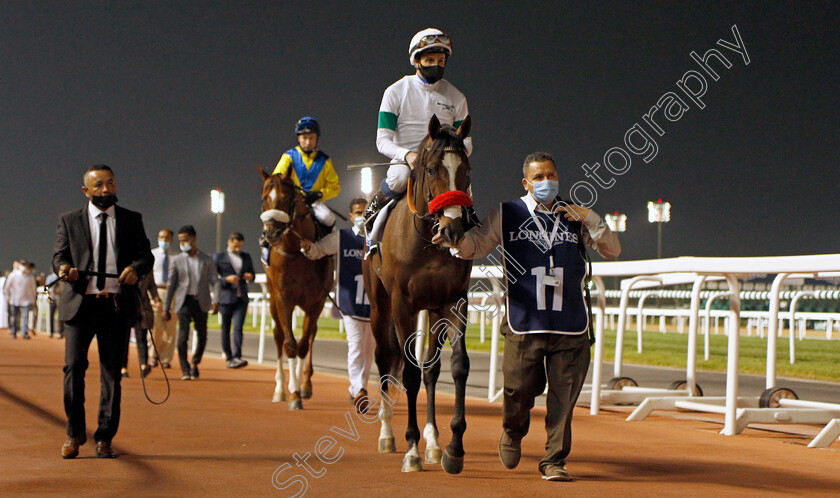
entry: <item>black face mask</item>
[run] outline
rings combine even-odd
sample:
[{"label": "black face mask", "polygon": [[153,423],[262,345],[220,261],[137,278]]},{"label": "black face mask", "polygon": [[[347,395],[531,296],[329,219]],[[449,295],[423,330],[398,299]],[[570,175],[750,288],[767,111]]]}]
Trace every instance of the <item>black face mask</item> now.
[{"label": "black face mask", "polygon": [[443,78],[444,71],[445,67],[436,65],[432,66],[424,66],[420,65],[419,70],[423,78],[427,83],[432,84],[436,83]]},{"label": "black face mask", "polygon": [[106,210],[117,203],[117,196],[114,194],[100,196],[92,195],[90,200],[93,205],[102,211]]}]

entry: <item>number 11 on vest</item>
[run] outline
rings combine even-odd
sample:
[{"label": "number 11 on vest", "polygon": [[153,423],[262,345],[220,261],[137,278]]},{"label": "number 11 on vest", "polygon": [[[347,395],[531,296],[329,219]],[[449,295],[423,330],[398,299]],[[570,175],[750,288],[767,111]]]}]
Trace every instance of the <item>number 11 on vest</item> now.
[{"label": "number 11 on vest", "polygon": [[542,311],[546,310],[546,287],[553,287],[553,296],[552,311],[562,311],[563,279],[564,268],[552,268],[549,275],[546,274],[546,268],[541,266],[531,269],[531,274],[536,277],[537,310]]}]

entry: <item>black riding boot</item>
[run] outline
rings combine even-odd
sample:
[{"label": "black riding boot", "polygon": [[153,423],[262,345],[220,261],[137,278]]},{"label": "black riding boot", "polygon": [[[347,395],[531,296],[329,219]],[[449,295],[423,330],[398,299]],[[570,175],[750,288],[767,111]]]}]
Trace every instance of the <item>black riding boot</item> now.
[{"label": "black riding boot", "polygon": [[366,207],[364,215],[366,232],[370,233],[371,232],[376,215],[387,203],[391,199],[380,189],[374,196]]}]

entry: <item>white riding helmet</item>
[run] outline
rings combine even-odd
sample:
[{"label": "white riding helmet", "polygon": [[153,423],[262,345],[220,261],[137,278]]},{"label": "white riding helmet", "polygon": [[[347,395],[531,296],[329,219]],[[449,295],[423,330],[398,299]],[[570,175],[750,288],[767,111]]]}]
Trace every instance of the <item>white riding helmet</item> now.
[{"label": "white riding helmet", "polygon": [[440,30],[435,28],[427,28],[416,33],[412,39],[409,46],[410,64],[414,66],[414,60],[416,55],[421,52],[434,48],[442,49],[447,55],[447,57],[452,55],[452,46],[450,38]]}]

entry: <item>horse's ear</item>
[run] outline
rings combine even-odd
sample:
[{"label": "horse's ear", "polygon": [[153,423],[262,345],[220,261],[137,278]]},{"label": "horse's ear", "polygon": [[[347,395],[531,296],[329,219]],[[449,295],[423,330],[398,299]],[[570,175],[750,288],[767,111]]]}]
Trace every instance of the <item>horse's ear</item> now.
[{"label": "horse's ear", "polygon": [[457,131],[458,136],[463,140],[468,137],[471,130],[471,117],[468,115],[464,120],[459,127]]},{"label": "horse's ear", "polygon": [[265,180],[271,176],[264,170],[263,170],[262,166],[258,164],[258,169],[263,179]]},{"label": "horse's ear", "polygon": [[430,120],[428,127],[428,131],[429,137],[433,140],[435,140],[439,131],[441,126],[439,120],[434,113]]}]

